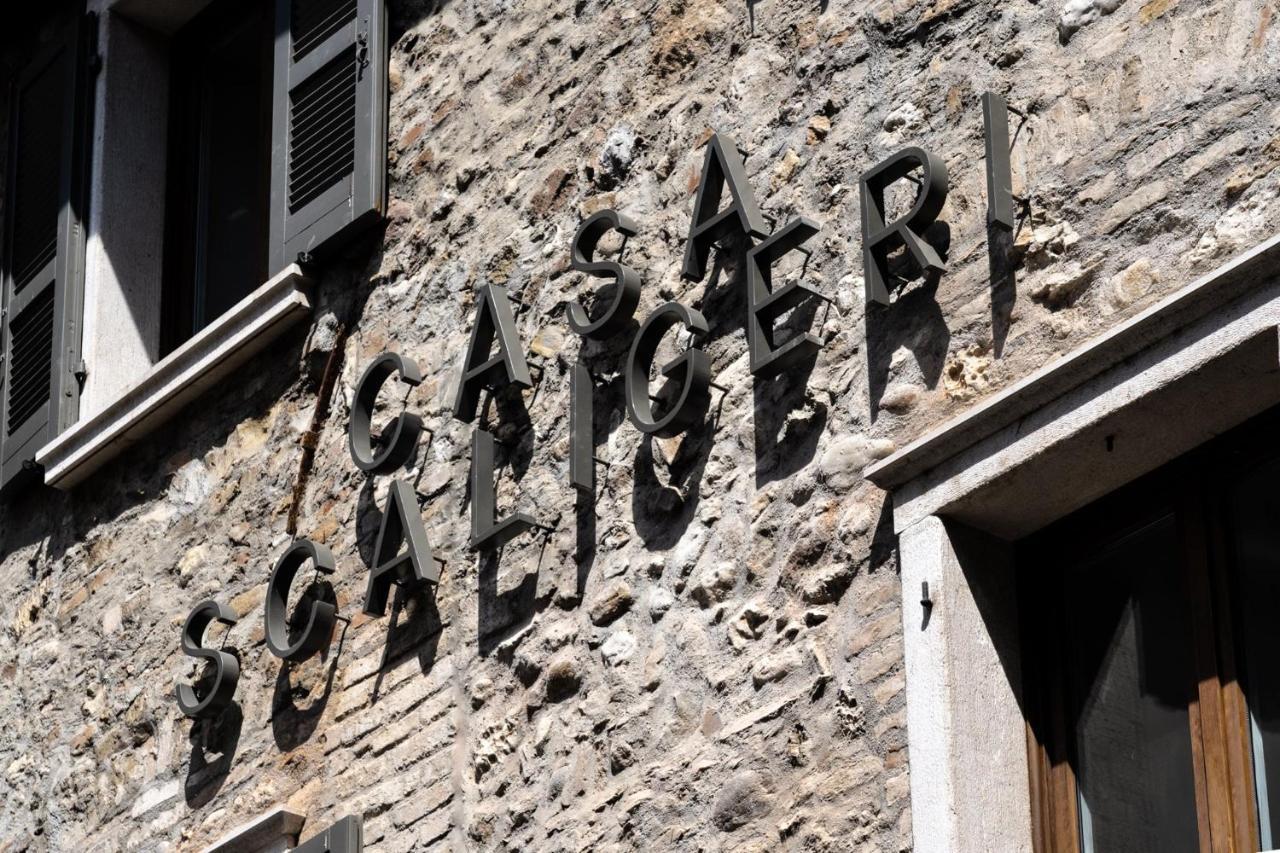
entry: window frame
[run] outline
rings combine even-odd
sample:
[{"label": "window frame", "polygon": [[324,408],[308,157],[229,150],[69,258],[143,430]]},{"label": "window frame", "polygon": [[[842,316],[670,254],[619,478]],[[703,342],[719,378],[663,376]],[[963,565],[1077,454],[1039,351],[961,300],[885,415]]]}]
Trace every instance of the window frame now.
[{"label": "window frame", "polygon": [[1094,551],[1142,524],[1170,514],[1177,524],[1191,611],[1196,683],[1188,706],[1201,851],[1259,850],[1259,831],[1248,706],[1243,683],[1228,500],[1233,480],[1262,461],[1280,457],[1273,438],[1280,423],[1280,410],[1265,413],[1020,541],[1015,548],[1021,644],[1028,665],[1023,667],[1027,755],[1031,797],[1033,847],[1039,853],[1078,853],[1081,849],[1073,722],[1068,719],[1065,612],[1061,597],[1055,594],[1066,566],[1088,549]]},{"label": "window frame", "polygon": [[[75,336],[81,344],[87,381],[78,417],[60,426],[34,454],[46,485],[65,491],[76,487],[109,461],[148,435],[294,326],[311,317],[315,265],[367,250],[385,216],[389,155],[386,126],[389,103],[389,48],[386,0],[315,0],[321,10],[346,3],[354,10],[354,19],[335,30],[322,28],[328,37],[299,63],[288,60],[294,37],[291,15],[306,5],[292,0],[275,0],[271,89],[271,151],[267,278],[225,313],[169,352],[162,335],[163,252],[149,230],[138,231],[134,216],[163,235],[168,169],[154,167],[166,157],[170,115],[155,115],[154,105],[168,105],[169,98],[151,85],[149,101],[132,96],[139,71],[170,83],[172,37],[200,13],[177,4],[143,4],[125,11],[115,9],[120,0],[88,0],[99,12],[102,70],[89,96],[98,108],[92,140],[93,165],[83,321]],[[344,38],[354,44],[359,65],[350,86],[355,92],[354,142],[357,158],[351,173],[337,176],[349,201],[341,204],[325,193],[334,208],[306,223],[284,210],[279,192],[287,184],[290,150],[288,97],[292,89],[305,84],[316,57],[343,48]],[[137,212],[121,201],[126,194],[141,193],[131,169],[141,168],[158,197]],[[324,124],[309,126],[297,137],[322,148],[336,137],[315,135]],[[160,127],[139,139],[135,119],[139,112]],[[313,25],[315,15],[299,19]],[[286,248],[286,236],[297,244]]]},{"label": "window frame", "polygon": [[[202,79],[202,69],[214,39],[223,39],[251,14],[263,17],[261,84],[263,92],[259,119],[265,131],[270,134],[274,97],[274,8],[257,0],[214,0],[171,37],[169,135],[166,145],[166,208],[174,214],[165,217],[159,352],[163,358],[217,320],[218,316],[205,316],[198,266],[209,251],[208,223],[201,220],[208,201],[207,148],[209,144],[205,96],[194,91]],[[259,177],[261,246],[260,275],[256,281],[246,282],[243,299],[274,274],[270,268],[271,174],[271,147],[268,139],[262,152],[265,157]]]}]

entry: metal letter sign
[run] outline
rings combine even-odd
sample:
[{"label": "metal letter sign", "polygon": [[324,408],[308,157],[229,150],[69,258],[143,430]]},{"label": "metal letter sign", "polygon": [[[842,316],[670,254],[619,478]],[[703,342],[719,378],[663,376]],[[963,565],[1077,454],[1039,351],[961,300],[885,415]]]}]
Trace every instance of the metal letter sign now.
[{"label": "metal letter sign", "polygon": [[661,418],[656,418],[651,404],[649,374],[658,346],[666,332],[678,322],[698,339],[707,334],[708,327],[702,313],[674,302],[668,302],[656,309],[642,325],[629,352],[626,368],[626,397],[629,416],[635,426],[643,432],[671,438],[701,421],[709,405],[710,361],[702,350],[693,346],[661,369],[661,373],[679,384],[679,393]]},{"label": "metal letter sign", "polygon": [[231,627],[238,623],[238,615],[230,606],[211,600],[205,600],[192,609],[184,625],[181,636],[181,648],[185,655],[210,661],[214,669],[212,684],[201,697],[192,686],[181,682],[175,687],[180,710],[188,717],[210,719],[218,717],[231,702],[238,682],[240,668],[238,659],[230,653],[203,647],[204,632],[214,620]]},{"label": "metal letter sign", "polygon": [[[391,483],[375,547],[373,565],[370,570],[363,609],[367,615],[380,616],[384,614],[391,585],[417,585],[423,583],[438,584],[440,573],[435,561],[433,550],[424,527],[414,491],[406,482],[398,480]],[[402,543],[407,546],[404,553],[399,553]]]},{"label": "metal letter sign", "polygon": [[641,277],[639,272],[618,262],[594,261],[594,252],[599,241],[609,230],[617,230],[628,238],[639,232],[635,222],[613,210],[602,210],[587,219],[580,227],[574,238],[571,249],[571,267],[594,277],[613,278],[615,285],[612,300],[594,321],[577,300],[568,304],[568,323],[576,334],[601,341],[623,330],[634,315],[639,302],[641,290]]},{"label": "metal letter sign", "polygon": [[987,92],[982,97],[988,197],[987,216],[987,225],[998,225],[1011,231],[1015,225],[1013,205],[1008,116],[1009,111],[1005,99],[999,94]]},{"label": "metal letter sign", "polygon": [[305,628],[296,643],[291,644],[287,608],[288,593],[298,571],[308,559],[312,560],[317,571],[324,574],[332,574],[337,566],[332,552],[325,546],[306,539],[299,539],[292,544],[278,560],[270,577],[264,609],[264,625],[267,648],[277,657],[295,663],[304,661],[329,644],[336,619],[336,608],[331,602],[311,600]]},{"label": "metal letter sign", "polygon": [[772,288],[772,270],[777,261],[791,251],[803,251],[802,247],[821,227],[808,217],[800,217],[787,223],[777,232],[749,251],[747,266],[749,309],[748,336],[752,374],[768,379],[815,355],[823,344],[818,338],[807,332],[800,334],[780,345],[774,341],[774,323],[786,313],[812,298],[822,298],[817,291],[800,282],[793,282],[777,290]]},{"label": "metal letter sign", "polygon": [[291,851],[291,853],[359,853],[363,850],[362,817],[357,815],[342,818],[322,834],[314,837]]},{"label": "metal letter sign", "polygon": [[[886,259],[890,253],[904,246],[923,270],[938,273],[944,272],[945,268],[936,251],[920,236],[921,232],[936,220],[945,202],[948,191],[948,178],[945,164],[939,158],[919,147],[908,147],[863,174],[861,181],[862,223],[866,301],[888,305],[890,300]],[[885,222],[885,190],[892,183],[907,176],[917,168],[924,169],[920,189],[912,207],[904,216],[889,223]]]},{"label": "metal letter sign", "polygon": [[[791,252],[807,253],[804,246],[820,229],[818,222],[799,216],[769,236],[734,141],[717,133],[709,139],[684,255],[682,277],[699,282],[704,276],[712,245],[731,239],[745,252],[748,293],[747,331],[751,370],[756,377],[771,379],[817,353],[823,343],[807,330],[779,343],[775,338],[777,321],[811,299],[824,297],[801,280],[773,288],[774,265]],[[643,433],[670,439],[703,422],[710,404],[711,364],[700,344],[709,331],[701,312],[672,301],[656,308],[638,328],[623,367],[628,418]],[[867,302],[890,302],[888,256],[903,248],[925,272],[944,272],[940,256],[920,235],[940,214],[949,191],[945,163],[920,147],[908,147],[864,173],[861,180],[862,223]],[[482,391],[494,392],[509,385],[530,389],[532,382],[506,288],[492,284],[481,286],[452,416],[467,423],[476,421]],[[391,585],[439,584],[440,572],[411,484],[398,480],[390,485],[362,607],[368,615],[384,615]],[[368,366],[356,387],[348,435],[351,456],[362,472],[390,473],[408,464],[425,428],[419,415],[403,411],[377,441],[371,431],[378,394],[394,373],[409,388],[422,383],[422,373],[414,360],[387,352]],[[571,266],[591,277],[613,279],[614,293],[592,315],[577,301],[567,306],[571,330],[585,338],[608,339],[627,329],[640,300],[641,274],[620,262],[594,260],[599,239],[613,229],[630,238],[638,232],[634,221],[608,209],[586,219],[573,239]],[[302,538],[291,545],[273,568],[264,609],[265,641],[272,654],[297,663],[329,644],[338,615],[333,601],[304,598],[306,625],[292,645],[286,602],[297,572],[309,558],[321,575],[335,572],[334,555],[324,546]],[[189,717],[215,718],[231,703],[241,670],[235,654],[203,647],[204,632],[214,620],[233,627],[239,618],[232,608],[209,599],[192,609],[181,632],[182,653],[212,663],[212,671],[198,680],[208,688],[179,682],[175,690],[181,711]],[[472,432],[470,484],[472,550],[494,550],[533,528],[554,532],[523,511],[497,518],[495,437],[478,426]],[[1007,107],[1002,96],[989,93],[982,97],[986,130],[989,225],[1013,228]],[[594,493],[593,375],[581,360],[573,365],[570,381],[570,480],[575,489]],[[358,853],[362,846],[359,816],[346,818],[297,849],[300,853]],[[923,173],[915,200],[907,214],[886,223],[885,191],[918,169]],[[650,394],[650,374],[661,342],[677,324],[690,337],[683,353],[659,369],[666,380],[657,395]],[[727,185],[732,203],[719,209]]]},{"label": "metal letter sign", "polygon": [[594,401],[592,376],[588,368],[580,362],[576,362],[572,369],[570,384],[570,482],[578,490],[589,494],[594,492],[594,420],[593,415]]},{"label": "metal letter sign", "polygon": [[[475,421],[481,390],[493,391],[505,384],[514,384],[525,389],[533,386],[517,330],[506,287],[485,284],[481,289],[469,345],[464,360],[462,374],[453,412],[454,417],[468,423]],[[498,351],[496,355],[489,355],[496,339]]]},{"label": "metal letter sign", "polygon": [[368,473],[389,473],[405,465],[412,456],[424,428],[421,418],[415,414],[403,411],[396,419],[394,428],[389,434],[385,433],[380,441],[381,449],[375,451],[371,428],[372,416],[379,391],[393,373],[398,374],[405,385],[416,388],[422,381],[420,369],[413,360],[394,353],[385,353],[371,363],[362,376],[356,389],[349,426],[349,445],[352,458],[359,469]]},{"label": "metal letter sign", "polygon": [[496,518],[495,459],[495,441],[493,435],[480,427],[473,431],[471,470],[471,534],[470,547],[475,550],[489,550],[499,548],[523,532],[538,526],[532,517],[522,512],[516,512],[499,522]]},{"label": "metal letter sign", "polygon": [[[763,239],[767,233],[764,219],[754,197],[741,156],[733,140],[726,135],[716,134],[709,140],[686,247],[682,276],[687,280],[699,281],[704,277],[711,246],[736,233]],[[721,212],[719,207],[726,182],[733,202]]]}]

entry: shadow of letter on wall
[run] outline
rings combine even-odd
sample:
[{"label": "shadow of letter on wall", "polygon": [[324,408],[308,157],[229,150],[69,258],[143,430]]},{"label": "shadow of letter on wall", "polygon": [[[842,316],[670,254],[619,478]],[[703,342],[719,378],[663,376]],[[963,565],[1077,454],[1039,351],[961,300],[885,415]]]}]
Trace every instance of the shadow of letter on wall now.
[{"label": "shadow of letter on wall", "polygon": [[1015,234],[997,225],[988,226],[988,249],[991,291],[991,312],[993,351],[996,358],[1001,357],[1008,334],[1013,310],[1016,300],[1016,265],[1012,256]]},{"label": "shadow of letter on wall", "polygon": [[[187,805],[192,808],[200,808],[211,801],[226,781],[239,744],[243,722],[243,712],[237,702],[232,702],[217,719],[193,721],[189,738],[192,747],[188,773],[184,786],[184,795]],[[232,649],[225,650],[234,653]]]}]

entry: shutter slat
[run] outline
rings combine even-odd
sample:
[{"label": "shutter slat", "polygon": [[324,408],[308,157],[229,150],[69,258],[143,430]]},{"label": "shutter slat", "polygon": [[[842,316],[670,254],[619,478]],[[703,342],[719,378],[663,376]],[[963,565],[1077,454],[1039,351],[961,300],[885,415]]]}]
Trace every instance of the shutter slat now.
[{"label": "shutter slat", "polygon": [[57,248],[57,231],[56,226],[52,233],[37,254],[28,261],[24,267],[17,269],[15,277],[15,292],[22,292],[56,256]]},{"label": "shutter slat", "polygon": [[292,59],[296,62],[355,17],[357,13],[357,0],[293,0],[292,9],[294,23],[292,45]]},{"label": "shutter slat", "polygon": [[62,103],[67,87],[68,63],[60,50],[23,89],[18,99],[15,155],[18,166],[15,177],[13,209],[14,213],[11,254],[16,292],[26,287],[36,272],[47,264],[56,253],[58,229],[60,174],[64,113],[57,106]]},{"label": "shutter slat", "polygon": [[334,152],[326,159],[318,162],[315,168],[316,172],[313,176],[299,178],[298,183],[290,188],[291,210],[297,210],[321,195],[329,188],[351,174],[355,159],[350,152]]},{"label": "shutter slat", "polygon": [[313,200],[339,180],[351,174],[353,163],[353,159],[349,153],[337,152],[315,166],[316,174],[309,178],[300,180],[290,191],[292,198],[296,199],[294,209]]},{"label": "shutter slat", "polygon": [[[355,52],[353,47],[347,47],[303,83],[292,90],[291,97],[295,111],[309,109],[318,101],[327,97],[334,91],[331,87],[333,79],[349,72],[354,65]],[[341,64],[344,59],[346,64]]]},{"label": "shutter slat", "polygon": [[294,42],[306,40],[310,32],[335,13],[345,10],[348,17],[354,17],[356,13],[356,0],[293,0],[292,5],[293,15],[296,22],[294,29],[295,36]]},{"label": "shutter slat", "polygon": [[53,357],[54,305],[55,288],[49,287],[33,304],[10,324],[12,360],[7,384],[9,396],[6,421],[6,433],[13,434],[50,399],[50,381]]},{"label": "shutter slat", "polygon": [[302,143],[295,143],[295,149],[300,144],[308,144],[311,134],[338,119],[346,119],[348,112],[353,112],[355,97],[353,87],[343,84],[343,80],[334,80],[329,90],[324,93],[325,97],[308,104],[296,106],[292,114],[291,134]]},{"label": "shutter slat", "polygon": [[341,95],[325,106],[324,111],[308,116],[306,126],[300,125],[294,129],[295,135],[306,137],[306,147],[301,146],[294,152],[297,163],[305,162],[306,157],[314,152],[323,151],[330,148],[353,149],[350,139],[354,129],[354,97],[350,95]]},{"label": "shutter slat", "polygon": [[[349,127],[344,124],[337,124],[325,132],[318,143],[309,150],[304,157],[300,156],[295,169],[290,177],[291,193],[294,186],[300,186],[308,183],[316,177],[325,177],[330,171],[329,167],[337,160],[344,159],[351,161],[354,155],[352,147],[341,143],[350,133]],[[336,182],[332,177],[329,183]]]},{"label": "shutter slat", "polygon": [[386,131],[386,26],[384,0],[277,0],[276,74],[274,96],[272,190],[272,269],[277,271],[305,252],[318,258],[333,252],[360,229],[378,221],[385,205]]},{"label": "shutter slat", "polygon": [[352,45],[291,94],[289,170],[289,209],[295,213],[326,189],[350,174],[354,167],[356,104],[356,50]]},{"label": "shutter slat", "polygon": [[[337,77],[327,82],[327,87],[319,92],[319,96],[312,99],[305,103],[296,102],[293,110],[291,131],[295,136],[307,134],[316,127],[335,117],[344,115],[347,110],[354,105],[355,97],[354,85],[343,85],[343,79]],[[344,69],[349,74],[351,69]]]},{"label": "shutter slat", "polygon": [[348,116],[332,116],[329,121],[324,124],[316,126],[309,134],[309,145],[305,151],[299,151],[290,177],[291,183],[296,183],[306,176],[311,165],[324,160],[331,154],[353,154],[354,148],[348,141],[353,129],[353,122]]},{"label": "shutter slat", "polygon": [[55,286],[57,282],[57,258],[55,252],[55,257],[38,270],[28,281],[27,285],[22,289],[10,293],[7,308],[7,316],[16,317],[23,313],[32,302],[39,298],[45,288]]}]

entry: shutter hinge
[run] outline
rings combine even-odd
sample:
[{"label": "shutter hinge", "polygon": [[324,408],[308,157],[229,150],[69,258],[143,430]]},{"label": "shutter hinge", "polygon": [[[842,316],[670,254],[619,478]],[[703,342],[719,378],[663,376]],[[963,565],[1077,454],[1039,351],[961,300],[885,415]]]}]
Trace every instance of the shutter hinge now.
[{"label": "shutter hinge", "polygon": [[82,391],[88,375],[88,371],[87,362],[81,358],[74,366],[72,374],[79,384]]},{"label": "shutter hinge", "polygon": [[367,25],[367,20],[362,20],[362,28],[356,33],[357,53],[357,61],[360,73],[369,65],[368,48],[369,37],[365,28]]}]

